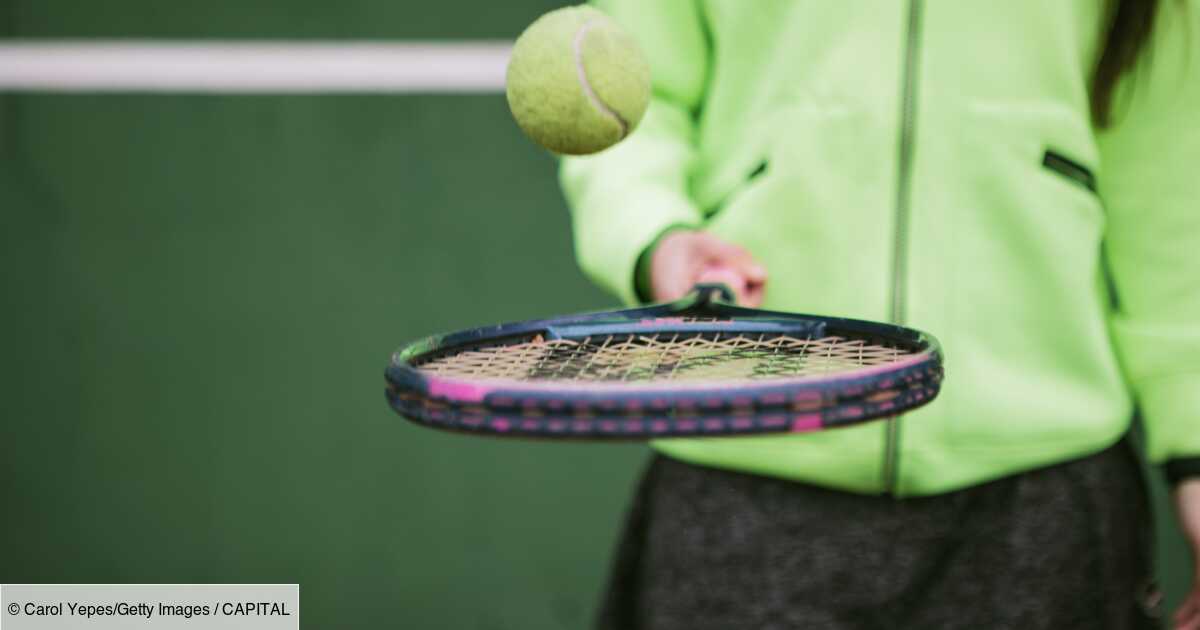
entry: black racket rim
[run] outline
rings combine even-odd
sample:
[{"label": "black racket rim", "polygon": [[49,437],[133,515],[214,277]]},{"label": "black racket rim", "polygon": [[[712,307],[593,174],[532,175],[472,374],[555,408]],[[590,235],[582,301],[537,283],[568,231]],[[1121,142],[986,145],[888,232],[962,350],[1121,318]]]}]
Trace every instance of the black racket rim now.
[{"label": "black racket rim", "polygon": [[918,381],[894,392],[894,396],[868,396],[854,400],[842,400],[837,405],[804,412],[786,409],[734,409],[698,411],[690,414],[671,412],[598,416],[525,414],[443,403],[389,389],[387,393],[389,402],[395,411],[419,425],[449,431],[499,436],[539,438],[637,440],[682,437],[706,437],[782,433],[800,433],[854,425],[884,417],[895,416],[925,405],[938,395],[941,378],[926,381]]},{"label": "black racket rim", "polygon": [[[941,344],[930,334],[906,327],[860,320],[803,315],[744,308],[721,302],[719,292],[702,290],[676,303],[489,326],[424,338],[397,351],[386,371],[388,401],[396,412],[419,424],[441,429],[501,435],[596,438],[633,438],[805,431],[857,423],[897,414],[922,406],[937,396],[943,376]],[[902,345],[908,350],[906,358],[890,365],[858,368],[831,376],[814,375],[720,382],[586,383],[457,378],[421,371],[422,362],[468,349],[492,346],[537,335],[547,339],[578,339],[607,334],[664,334],[800,334],[849,337]]]}]

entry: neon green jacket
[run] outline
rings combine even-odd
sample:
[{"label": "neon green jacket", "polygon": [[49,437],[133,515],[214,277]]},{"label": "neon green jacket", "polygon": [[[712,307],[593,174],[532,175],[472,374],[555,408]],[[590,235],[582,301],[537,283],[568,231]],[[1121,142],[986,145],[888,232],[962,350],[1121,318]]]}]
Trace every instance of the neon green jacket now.
[{"label": "neon green jacket", "polygon": [[1090,0],[987,2],[805,2],[725,0],[614,0],[598,4],[636,35],[651,62],[655,96],[638,130],[617,146],[594,156],[563,159],[560,178],[572,209],[577,255],[585,274],[627,302],[635,302],[634,271],[639,256],[670,225],[696,226],[748,249],[770,272],[764,308],[899,322],[932,332],[945,346],[947,375],[942,394],[931,406],[893,421],[798,436],[678,439],[655,442],[654,448],[678,459],[860,492],[920,495],[943,492],[1095,452],[1122,438],[1140,408],[1150,459],[1195,473],[1200,459],[1200,2],[1163,1],[1147,60],[1117,91],[1115,125],[1100,132],[1089,123],[1088,79],[1100,45],[1101,2]]}]

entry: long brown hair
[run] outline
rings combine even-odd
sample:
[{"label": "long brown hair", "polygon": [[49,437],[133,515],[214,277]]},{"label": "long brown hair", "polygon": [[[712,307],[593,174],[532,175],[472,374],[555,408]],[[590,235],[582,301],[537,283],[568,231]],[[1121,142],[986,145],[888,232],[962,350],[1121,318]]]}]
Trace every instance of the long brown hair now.
[{"label": "long brown hair", "polygon": [[1105,18],[1103,24],[1104,46],[1097,60],[1090,87],[1090,104],[1093,123],[1099,127],[1107,127],[1112,121],[1114,92],[1119,79],[1134,66],[1150,38],[1159,5],[1159,0],[1107,0]]}]

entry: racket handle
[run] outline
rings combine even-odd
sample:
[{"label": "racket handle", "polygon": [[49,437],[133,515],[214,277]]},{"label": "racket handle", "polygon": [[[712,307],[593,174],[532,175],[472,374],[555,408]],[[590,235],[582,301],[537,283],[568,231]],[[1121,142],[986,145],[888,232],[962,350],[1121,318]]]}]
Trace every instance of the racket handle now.
[{"label": "racket handle", "polygon": [[695,301],[696,305],[706,305],[716,303],[736,304],[736,295],[732,289],[724,283],[706,282],[694,284],[692,291],[695,296]]}]

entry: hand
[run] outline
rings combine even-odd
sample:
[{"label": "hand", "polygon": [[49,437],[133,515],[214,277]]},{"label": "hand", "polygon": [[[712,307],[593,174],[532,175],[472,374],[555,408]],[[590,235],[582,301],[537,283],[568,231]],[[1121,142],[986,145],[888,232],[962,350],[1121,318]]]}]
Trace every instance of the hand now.
[{"label": "hand", "polygon": [[1176,509],[1182,529],[1191,545],[1193,553],[1194,572],[1193,583],[1184,601],[1173,617],[1174,630],[1200,630],[1200,479],[1191,479],[1178,484],[1173,492]]},{"label": "hand", "polygon": [[767,276],[764,268],[757,264],[747,251],[705,232],[695,231],[677,231],[662,237],[652,255],[650,270],[650,284],[654,299],[658,301],[669,301],[678,299],[688,293],[696,283],[706,282],[723,283],[734,291],[739,304],[754,307],[761,306]]}]

